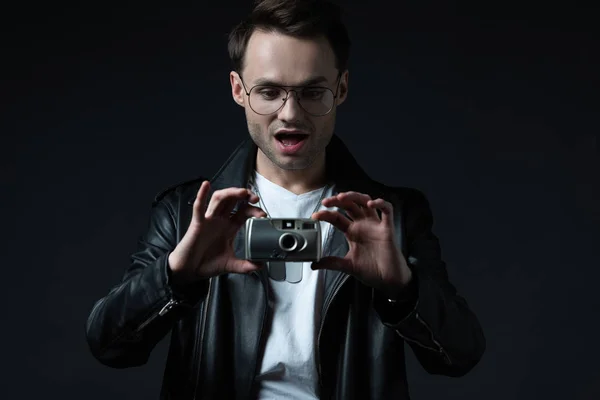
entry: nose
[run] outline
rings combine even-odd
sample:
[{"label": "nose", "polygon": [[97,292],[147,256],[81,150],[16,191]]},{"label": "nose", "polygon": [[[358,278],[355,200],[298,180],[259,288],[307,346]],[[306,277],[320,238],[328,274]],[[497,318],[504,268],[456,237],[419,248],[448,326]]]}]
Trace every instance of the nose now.
[{"label": "nose", "polygon": [[295,90],[290,90],[282,108],[279,111],[278,116],[280,120],[287,121],[291,121],[289,122],[300,120],[302,115],[304,112],[300,105],[298,100],[298,96]]}]

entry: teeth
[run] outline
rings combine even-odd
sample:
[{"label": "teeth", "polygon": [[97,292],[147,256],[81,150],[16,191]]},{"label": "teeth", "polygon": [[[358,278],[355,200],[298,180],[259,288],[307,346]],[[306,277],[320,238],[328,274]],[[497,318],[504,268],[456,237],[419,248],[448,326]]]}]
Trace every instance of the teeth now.
[{"label": "teeth", "polygon": [[304,135],[281,135],[278,139],[283,145],[287,147],[295,145],[299,143],[306,138],[305,137]]}]

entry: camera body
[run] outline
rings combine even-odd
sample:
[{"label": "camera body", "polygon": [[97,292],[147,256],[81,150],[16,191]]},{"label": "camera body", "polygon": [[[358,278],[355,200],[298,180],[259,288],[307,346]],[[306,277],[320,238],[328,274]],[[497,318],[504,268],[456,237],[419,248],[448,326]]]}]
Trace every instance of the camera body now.
[{"label": "camera body", "polygon": [[319,261],[322,256],[322,235],[319,221],[303,218],[260,218],[252,217],[246,220],[244,241],[245,245],[245,259],[253,261],[288,261],[292,262],[305,261]]}]

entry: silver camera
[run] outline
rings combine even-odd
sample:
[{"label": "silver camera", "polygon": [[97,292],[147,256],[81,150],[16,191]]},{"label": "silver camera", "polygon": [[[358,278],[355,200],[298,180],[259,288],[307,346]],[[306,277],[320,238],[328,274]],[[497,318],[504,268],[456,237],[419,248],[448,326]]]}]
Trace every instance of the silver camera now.
[{"label": "silver camera", "polygon": [[253,217],[246,220],[245,233],[245,256],[247,260],[256,261],[318,261],[322,258],[321,229],[319,221],[311,219],[259,218]]}]

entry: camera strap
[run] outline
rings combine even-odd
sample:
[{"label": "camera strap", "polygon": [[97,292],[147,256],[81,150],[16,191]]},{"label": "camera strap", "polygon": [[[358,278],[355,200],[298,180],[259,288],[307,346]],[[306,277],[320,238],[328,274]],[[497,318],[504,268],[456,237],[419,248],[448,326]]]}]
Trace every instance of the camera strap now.
[{"label": "camera strap", "polygon": [[[266,264],[269,277],[276,281],[286,281],[289,283],[298,283],[302,281],[303,274],[304,262],[269,261]],[[325,242],[324,251],[329,245],[333,236],[333,226],[329,224],[327,230],[327,234]]]}]

